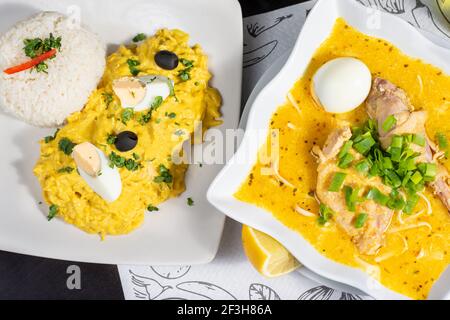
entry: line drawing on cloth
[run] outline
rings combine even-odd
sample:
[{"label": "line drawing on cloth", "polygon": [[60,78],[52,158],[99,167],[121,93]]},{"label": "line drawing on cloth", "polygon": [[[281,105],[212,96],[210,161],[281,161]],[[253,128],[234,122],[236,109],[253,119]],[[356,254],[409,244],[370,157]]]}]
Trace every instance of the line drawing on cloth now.
[{"label": "line drawing on cloth", "polygon": [[299,296],[298,300],[330,300],[335,290],[326,286],[319,286],[310,289],[306,291]]},{"label": "line drawing on cloth", "polygon": [[154,300],[160,296],[166,291],[174,288],[170,286],[164,286],[154,279],[138,275],[129,270],[131,276],[131,280],[132,284],[141,289],[134,288],[135,297],[141,299]]},{"label": "line drawing on cloth", "polygon": [[267,27],[264,25],[260,26],[258,22],[252,23],[247,25],[246,27],[249,35],[255,38],[259,36],[261,34],[275,27],[285,20],[289,19],[293,17],[293,14],[289,14],[287,15],[275,18],[275,22],[271,25]]},{"label": "line drawing on cloth", "polygon": [[249,299],[252,300],[281,300],[280,296],[271,288],[267,286],[262,284],[255,283],[250,285],[249,290]]},{"label": "line drawing on cloth", "polygon": [[226,290],[216,285],[209,283],[201,281],[190,281],[181,283],[176,286],[179,290],[191,293],[210,300],[237,300],[235,296],[230,293]]},{"label": "line drawing on cloth", "polygon": [[415,8],[411,11],[416,24],[419,28],[424,28],[423,26],[426,24],[427,20],[432,22],[433,26],[434,26],[435,30],[427,30],[434,33],[438,33],[442,34],[448,38],[450,38],[450,35],[438,25],[429,7],[422,2],[422,0],[416,0],[416,4]]},{"label": "line drawing on cloth", "polygon": [[373,7],[381,9],[392,14],[400,14],[405,13],[405,5],[404,0],[358,0],[358,2],[364,5],[369,7]]},{"label": "line drawing on cloth", "polygon": [[339,300],[364,300],[364,298],[362,296],[354,294],[343,292],[342,292],[340,297]]},{"label": "line drawing on cloth", "polygon": [[273,40],[255,49],[245,52],[244,53],[244,68],[247,68],[255,65],[267,58],[276,48],[278,44],[278,40]]},{"label": "line drawing on cloth", "polygon": [[191,267],[190,265],[185,265],[187,266],[151,266],[152,271],[162,278],[169,280],[173,280],[182,278],[184,276],[190,271]]}]

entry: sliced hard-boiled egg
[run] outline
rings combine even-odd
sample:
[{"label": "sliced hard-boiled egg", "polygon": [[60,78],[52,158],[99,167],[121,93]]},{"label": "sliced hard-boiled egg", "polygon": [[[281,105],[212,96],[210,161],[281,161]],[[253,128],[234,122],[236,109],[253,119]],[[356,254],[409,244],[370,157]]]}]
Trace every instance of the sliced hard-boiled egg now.
[{"label": "sliced hard-boiled egg", "polygon": [[334,113],[345,113],[354,110],[364,102],[368,96],[370,92],[372,81],[372,76],[369,68],[363,62],[358,59],[350,57],[344,57],[331,60],[320,67],[313,77],[311,87],[312,95],[317,103],[324,108],[327,112]]},{"label": "sliced hard-boiled egg", "polygon": [[164,76],[148,75],[149,76],[137,77],[126,77],[118,79],[113,82],[113,90],[120,100],[123,108],[131,108],[138,112],[149,109],[154,101],[160,96],[164,101],[171,94],[174,84],[172,80]]},{"label": "sliced hard-boiled egg", "polygon": [[106,201],[110,203],[118,199],[122,192],[122,183],[120,174],[116,168],[111,168],[109,165],[109,161],[103,152],[92,144],[88,142],[84,142],[74,147],[72,156],[77,166],[80,175],[94,192],[104,199]]}]

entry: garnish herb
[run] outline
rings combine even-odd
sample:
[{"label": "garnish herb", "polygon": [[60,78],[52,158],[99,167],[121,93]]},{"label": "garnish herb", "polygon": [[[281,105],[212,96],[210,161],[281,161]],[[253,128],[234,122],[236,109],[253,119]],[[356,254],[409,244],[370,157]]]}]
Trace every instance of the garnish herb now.
[{"label": "garnish herb", "polygon": [[156,207],[152,205],[148,205],[147,210],[150,212],[159,211],[159,208]]},{"label": "garnish herb", "polygon": [[60,208],[56,205],[51,205],[49,208],[49,212],[47,217],[48,221],[50,221],[57,216],[59,209]]},{"label": "garnish herb", "polygon": [[397,120],[394,115],[389,115],[383,123],[382,128],[384,132],[388,132],[397,124]]},{"label": "garnish herb", "polygon": [[127,108],[123,110],[121,116],[121,120],[124,125],[126,125],[128,121],[129,121],[133,118],[134,114],[134,109],[130,108]]},{"label": "garnish herb", "polygon": [[194,200],[191,198],[187,198],[187,202],[188,206],[194,206]]},{"label": "garnish herb", "polygon": [[117,136],[113,134],[109,134],[107,138],[107,140],[106,140],[108,145],[111,145],[115,143],[117,139]]},{"label": "garnish herb", "polygon": [[109,156],[110,164],[108,165],[112,168],[116,167],[119,168],[125,168],[130,171],[136,171],[140,168],[140,164],[133,159],[127,159],[119,155],[118,155],[114,152],[112,152]]},{"label": "garnish herb", "polygon": [[334,212],[324,204],[320,204],[320,207],[319,212],[320,216],[318,219],[318,221],[319,225],[323,226],[331,219],[334,214]]},{"label": "garnish herb", "polygon": [[436,139],[438,142],[439,147],[443,150],[447,149],[449,145],[448,141],[446,137],[443,133],[437,133],[436,135]]},{"label": "garnish herb", "polygon": [[163,183],[161,182],[168,183],[168,184],[173,182],[173,177],[169,169],[162,164],[160,164],[158,168],[158,170],[159,176],[158,176],[154,178],[154,182],[159,183]]},{"label": "garnish herb", "polygon": [[[36,58],[54,49],[60,51],[61,47],[61,42],[62,38],[60,37],[55,38],[51,32],[49,37],[42,40],[41,38],[27,39],[24,40],[24,47],[23,49],[26,56],[32,59]],[[41,62],[34,66],[37,72],[43,72],[47,73],[48,66],[45,62]]]},{"label": "garnish herb", "polygon": [[108,109],[110,105],[113,101],[113,95],[111,93],[105,92],[103,93],[102,94],[104,101],[105,105],[106,103],[106,109]]},{"label": "garnish herb", "polygon": [[167,114],[167,117],[172,119],[176,118],[176,113],[172,113],[174,112]]},{"label": "garnish herb", "polygon": [[48,136],[44,138],[45,143],[50,143],[50,142],[55,140],[58,133],[60,129],[57,129],[54,134],[53,136]]},{"label": "garnish herb", "polygon": [[347,175],[347,174],[339,172],[336,172],[332,180],[329,188],[328,191],[333,192],[339,192],[344,181]]},{"label": "garnish herb", "polygon": [[135,160],[139,160],[140,158],[140,157],[137,153],[133,153],[133,157]]},{"label": "garnish herb", "polygon": [[182,58],[180,61],[183,65],[185,67],[184,69],[179,71],[178,75],[181,80],[183,81],[187,81],[191,79],[190,72],[194,66],[193,63],[193,61]]},{"label": "garnish herb", "polygon": [[348,186],[345,186],[344,189],[345,198],[346,202],[347,209],[352,212],[355,212],[356,210],[356,204],[363,201],[359,198],[359,190],[358,188],[354,189]]},{"label": "garnish herb", "polygon": [[136,43],[144,40],[147,38],[145,34],[144,33],[140,33],[136,35],[132,40],[132,41]]},{"label": "garnish herb", "polygon": [[367,220],[368,216],[366,213],[361,213],[359,214],[358,214],[355,220],[355,228],[359,229],[363,227]]},{"label": "garnish herb", "polygon": [[59,150],[61,151],[65,154],[69,156],[72,154],[73,148],[77,145],[70,140],[71,139],[65,138],[61,138],[61,139],[59,142]]},{"label": "garnish herb", "polygon": [[74,170],[74,168],[70,167],[64,167],[60,169],[56,172],[61,173],[67,173],[69,174],[73,172]]},{"label": "garnish herb", "polygon": [[143,125],[147,124],[151,120],[153,112],[157,110],[161,105],[163,103],[163,99],[161,96],[157,96],[151,104],[150,108],[147,112],[143,113],[139,116],[138,121],[141,125]]},{"label": "garnish herb", "polygon": [[128,58],[127,63],[129,67],[130,72],[133,76],[137,76],[140,72],[140,71],[137,67],[141,64],[138,60],[130,59],[129,60]]}]

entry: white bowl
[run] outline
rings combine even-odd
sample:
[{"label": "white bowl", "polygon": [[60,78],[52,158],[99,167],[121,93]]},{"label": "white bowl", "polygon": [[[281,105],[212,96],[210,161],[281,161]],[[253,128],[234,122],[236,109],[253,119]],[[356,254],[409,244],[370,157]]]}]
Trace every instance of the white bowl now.
[{"label": "white bowl", "polygon": [[[247,130],[239,149],[212,184],[207,195],[208,200],[216,207],[233,219],[267,233],[282,243],[304,266],[325,277],[357,288],[378,299],[407,299],[407,297],[384,287],[362,271],[333,261],[325,257],[315,250],[313,246],[298,233],[285,226],[266,211],[253,205],[239,201],[233,196],[250,172],[257,159],[257,152],[265,141],[264,139],[255,143],[254,131],[259,129],[267,136],[269,122],[276,109],[285,102],[287,94],[306,69],[315,51],[330,34],[337,18],[342,17],[352,26],[366,34],[385,39],[393,44],[410,56],[419,58],[440,68],[450,74],[449,51],[432,43],[413,27],[406,22],[392,15],[379,13],[379,28],[371,28],[370,19],[374,16],[374,11],[363,6],[352,0],[320,0],[312,10],[300,34],[290,57],[280,72],[260,93],[254,101],[247,124]],[[449,282],[444,280],[450,278],[450,267],[433,288],[429,295],[429,299],[445,299],[450,297]],[[243,162],[236,159],[248,159]]]}]

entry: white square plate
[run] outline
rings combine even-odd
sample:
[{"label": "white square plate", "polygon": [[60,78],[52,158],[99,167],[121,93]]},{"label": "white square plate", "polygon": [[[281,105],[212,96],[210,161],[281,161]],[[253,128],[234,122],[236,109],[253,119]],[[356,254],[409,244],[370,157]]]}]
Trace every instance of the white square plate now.
[{"label": "white square plate", "polygon": [[[213,259],[218,249],[225,218],[207,202],[205,194],[208,186],[221,166],[190,167],[187,179],[187,190],[180,198],[170,200],[161,206],[159,213],[147,215],[143,226],[130,235],[110,238],[102,242],[97,235],[89,235],[57,219],[50,223],[46,222],[47,206],[37,204],[42,200],[39,184],[31,171],[39,155],[39,140],[53,131],[31,127],[0,113],[0,146],[2,162],[0,168],[0,250],[59,259],[97,263],[170,265],[207,263]],[[135,0],[131,1],[111,0],[61,0],[57,1],[43,0],[0,0],[0,32],[4,32],[16,22],[42,10],[58,11],[70,15],[80,14],[82,24],[100,35],[112,51],[118,44],[129,43],[133,36],[140,32],[150,34],[159,28],[179,28],[191,34],[191,44],[199,43],[210,58],[210,69],[214,75],[212,85],[220,90],[224,101],[222,109],[224,123],[220,130],[237,127],[239,116],[242,68],[243,36],[241,8],[236,0],[211,1],[207,0]],[[185,203],[188,197],[195,199],[195,206],[190,207]]]},{"label": "white square plate", "polygon": [[[285,102],[286,95],[307,67],[315,51],[330,34],[337,18],[342,17],[352,26],[364,33],[390,41],[410,56],[418,57],[450,73],[449,51],[432,43],[405,21],[388,14],[380,13],[379,17],[380,21],[379,28],[371,28],[374,11],[365,7],[353,0],[320,0],[312,10],[304,26],[290,57],[282,69],[254,100],[249,116],[246,128],[246,133],[239,149],[235,155],[221,172],[208,190],[208,200],[220,210],[232,218],[270,235],[282,243],[306,267],[324,277],[350,285],[363,291],[378,299],[405,299],[406,297],[388,289],[373,280],[363,271],[340,264],[328,259],[316,251],[313,246],[296,232],[286,227],[266,211],[253,205],[239,201],[233,196],[248,175],[257,159],[257,152],[266,139],[255,139],[255,131],[267,137],[269,121],[276,109]],[[430,294],[430,299],[441,299],[450,298],[448,280],[450,275],[448,270],[436,284]]]}]

